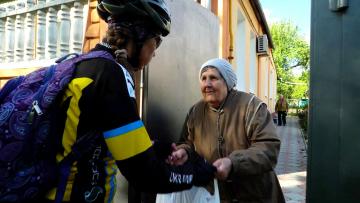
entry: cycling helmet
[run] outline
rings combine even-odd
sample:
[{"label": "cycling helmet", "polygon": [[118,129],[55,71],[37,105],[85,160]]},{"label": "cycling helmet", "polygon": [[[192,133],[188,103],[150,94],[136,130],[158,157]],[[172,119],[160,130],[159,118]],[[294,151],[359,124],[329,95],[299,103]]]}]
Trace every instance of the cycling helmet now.
[{"label": "cycling helmet", "polygon": [[136,18],[141,17],[145,17],[146,19],[150,19],[153,24],[157,27],[161,33],[162,37],[168,35],[170,31],[170,27],[171,23],[170,14],[164,0],[98,0],[97,10],[100,17],[107,22],[110,16],[120,16],[134,17]]}]

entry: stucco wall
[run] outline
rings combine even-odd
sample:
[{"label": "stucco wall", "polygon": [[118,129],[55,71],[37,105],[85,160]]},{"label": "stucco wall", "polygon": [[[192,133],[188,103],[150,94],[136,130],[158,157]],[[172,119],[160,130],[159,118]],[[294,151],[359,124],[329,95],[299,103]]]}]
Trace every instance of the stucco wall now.
[{"label": "stucco wall", "polygon": [[155,57],[146,71],[147,78],[144,84],[145,88],[144,109],[144,119],[151,136],[159,138],[160,137],[169,140],[177,140],[179,136],[186,113],[193,104],[200,99],[200,92],[198,76],[198,71],[201,65],[207,60],[214,57],[218,57],[219,43],[219,22],[217,17],[208,10],[192,0],[167,0],[168,4],[170,8],[172,16],[172,26],[170,35],[164,39],[163,43],[157,52]]},{"label": "stucco wall", "polygon": [[[276,76],[276,72],[273,65],[270,48],[267,55],[256,55],[256,42],[255,44],[250,37],[255,35],[257,37],[265,33],[262,26],[257,17],[255,11],[252,6],[250,0],[230,0],[221,2],[219,14],[223,16],[221,19],[222,23],[221,35],[222,39],[222,51],[221,55],[225,58],[230,59],[238,78],[238,83],[237,88],[242,91],[254,93],[266,103],[268,104],[268,109],[272,111],[276,93],[276,78],[274,80],[274,74]],[[230,21],[228,14],[231,10],[231,16]],[[254,79],[253,73],[257,74]],[[271,71],[274,73],[270,75]]]}]

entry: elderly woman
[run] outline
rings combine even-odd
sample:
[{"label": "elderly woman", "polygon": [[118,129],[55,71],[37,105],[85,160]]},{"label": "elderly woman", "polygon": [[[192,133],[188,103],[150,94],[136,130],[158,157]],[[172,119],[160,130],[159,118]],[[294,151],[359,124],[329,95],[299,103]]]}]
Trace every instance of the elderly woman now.
[{"label": "elderly woman", "polygon": [[217,169],[217,177],[219,181],[219,186],[221,202],[285,202],[277,177],[274,171],[280,147],[280,141],[277,136],[275,127],[270,114],[265,103],[252,94],[238,91],[234,89],[237,80],[230,63],[223,59],[216,58],[210,60],[203,64],[200,70],[199,75],[201,91],[203,99],[195,104],[190,110],[186,119],[182,138],[185,140],[185,144],[179,145],[172,155],[169,160],[172,164],[179,165],[186,161],[194,150],[211,162]]}]

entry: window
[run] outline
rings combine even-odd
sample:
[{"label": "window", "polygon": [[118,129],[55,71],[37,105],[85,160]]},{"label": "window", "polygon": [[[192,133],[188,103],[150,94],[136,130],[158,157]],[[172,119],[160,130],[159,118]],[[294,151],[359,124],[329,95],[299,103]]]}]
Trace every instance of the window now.
[{"label": "window", "polygon": [[236,88],[241,91],[246,91],[246,76],[245,72],[246,60],[246,25],[244,16],[242,14],[238,8],[237,17],[237,27],[235,36],[235,48],[236,68],[236,73],[238,81],[237,84]]},{"label": "window", "polygon": [[257,95],[258,74],[257,60],[256,49],[256,38],[255,34],[251,31],[250,36],[250,51],[249,53],[250,57],[249,66],[250,64],[249,71],[250,86],[249,90],[250,92]]}]

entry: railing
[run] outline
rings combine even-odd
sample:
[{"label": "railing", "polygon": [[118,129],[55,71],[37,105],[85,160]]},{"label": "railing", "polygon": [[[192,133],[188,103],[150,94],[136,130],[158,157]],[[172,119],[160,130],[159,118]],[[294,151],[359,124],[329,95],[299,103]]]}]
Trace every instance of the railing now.
[{"label": "railing", "polygon": [[0,5],[0,69],[5,64],[11,64],[15,67],[26,62],[53,59],[72,52],[81,52],[83,43],[84,33],[87,17],[87,0],[17,0],[9,2]]}]

